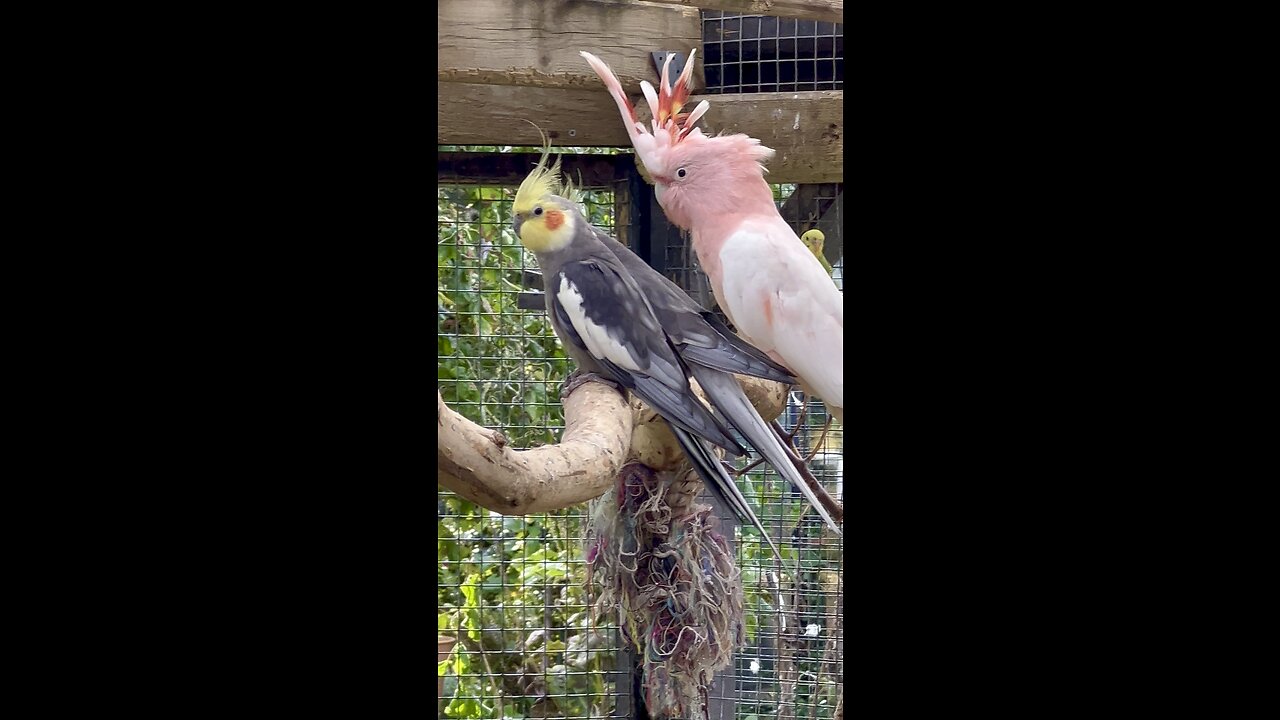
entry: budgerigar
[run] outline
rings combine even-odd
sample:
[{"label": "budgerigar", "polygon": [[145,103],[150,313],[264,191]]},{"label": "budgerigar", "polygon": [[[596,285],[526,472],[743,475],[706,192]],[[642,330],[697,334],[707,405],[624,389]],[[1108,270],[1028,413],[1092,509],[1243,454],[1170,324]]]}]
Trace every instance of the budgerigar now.
[{"label": "budgerigar", "polygon": [[741,335],[797,375],[803,387],[822,399],[836,419],[843,419],[843,297],[817,259],[808,252],[778,211],[761,165],[775,153],[744,134],[708,136],[694,125],[711,107],[705,99],[688,115],[680,112],[689,95],[694,61],[693,52],[673,88],[669,84],[670,55],[663,67],[658,93],[647,81],[640,84],[653,114],[652,132],[636,119],[634,109],[615,76],[605,63],[590,53],[581,52],[616,101],[634,147],[654,183],[656,196],[670,222],[691,232],[693,247],[719,304]]},{"label": "budgerigar", "polygon": [[829,275],[834,272],[833,268],[826,259],[824,253],[825,234],[815,228],[807,231],[801,235],[800,240],[821,264],[823,268]]}]

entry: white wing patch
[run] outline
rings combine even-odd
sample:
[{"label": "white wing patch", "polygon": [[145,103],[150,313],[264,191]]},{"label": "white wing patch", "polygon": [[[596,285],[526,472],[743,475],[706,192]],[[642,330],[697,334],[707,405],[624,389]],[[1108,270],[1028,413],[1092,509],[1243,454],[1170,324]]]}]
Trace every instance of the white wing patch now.
[{"label": "white wing patch", "polygon": [[587,349],[594,357],[608,360],[621,367],[633,372],[642,372],[641,368],[627,348],[609,335],[608,329],[591,321],[582,308],[583,297],[576,286],[561,272],[561,281],[557,294],[557,298],[574,328],[585,344]]}]

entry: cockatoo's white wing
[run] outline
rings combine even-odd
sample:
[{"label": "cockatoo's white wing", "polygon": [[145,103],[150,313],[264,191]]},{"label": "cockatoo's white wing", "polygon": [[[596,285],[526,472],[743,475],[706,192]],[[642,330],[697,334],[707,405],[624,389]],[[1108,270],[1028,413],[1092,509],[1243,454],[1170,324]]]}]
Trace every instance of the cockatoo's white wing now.
[{"label": "cockatoo's white wing", "polygon": [[721,302],[742,336],[786,366],[827,404],[843,409],[843,295],[834,285],[817,260],[799,240],[793,230],[780,218],[746,220],[726,240],[718,251],[722,272]]}]

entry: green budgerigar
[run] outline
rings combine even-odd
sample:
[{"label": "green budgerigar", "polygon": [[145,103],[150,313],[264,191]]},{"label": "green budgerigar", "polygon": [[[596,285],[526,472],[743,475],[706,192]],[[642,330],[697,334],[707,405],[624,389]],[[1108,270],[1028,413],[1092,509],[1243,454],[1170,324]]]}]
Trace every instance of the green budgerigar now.
[{"label": "green budgerigar", "polygon": [[823,250],[825,238],[824,234],[819,230],[815,228],[807,231],[799,238],[808,250],[817,258],[824,269],[829,275],[833,273],[833,268],[826,259]]}]

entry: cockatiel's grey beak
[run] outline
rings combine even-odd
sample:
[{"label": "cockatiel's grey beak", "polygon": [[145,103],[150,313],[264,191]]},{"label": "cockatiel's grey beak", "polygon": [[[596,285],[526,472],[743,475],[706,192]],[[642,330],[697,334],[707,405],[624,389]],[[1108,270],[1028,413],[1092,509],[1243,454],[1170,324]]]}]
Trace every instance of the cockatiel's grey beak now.
[{"label": "cockatiel's grey beak", "polygon": [[525,219],[522,213],[516,213],[513,218],[513,228],[517,238],[520,238],[520,229]]}]

